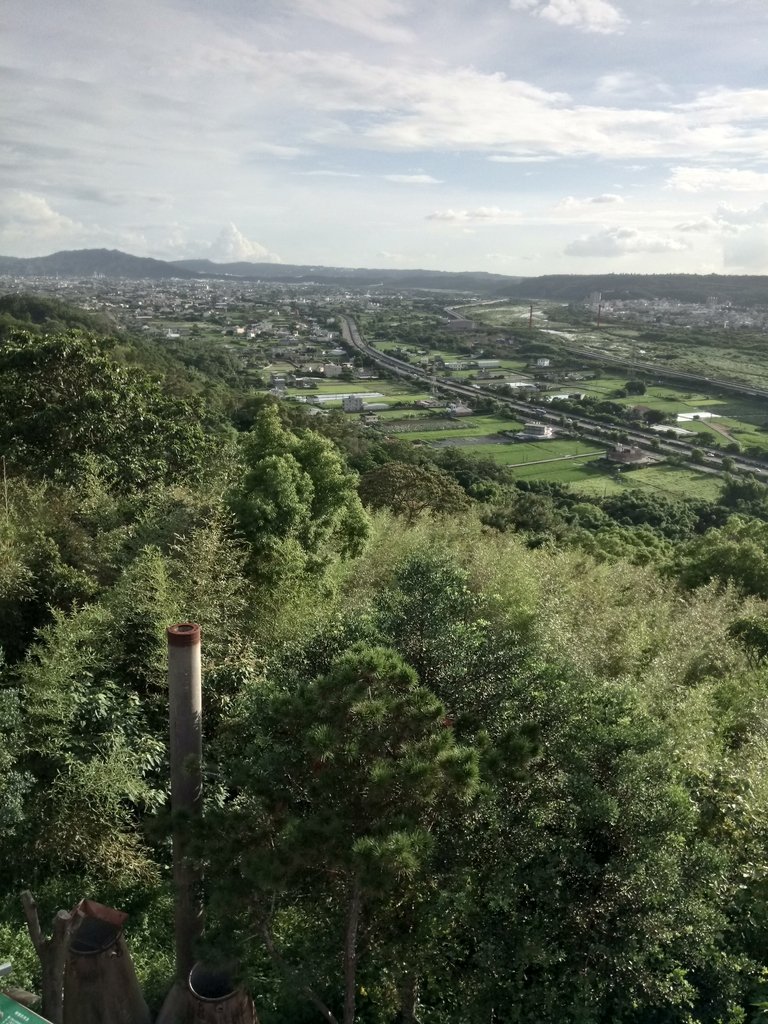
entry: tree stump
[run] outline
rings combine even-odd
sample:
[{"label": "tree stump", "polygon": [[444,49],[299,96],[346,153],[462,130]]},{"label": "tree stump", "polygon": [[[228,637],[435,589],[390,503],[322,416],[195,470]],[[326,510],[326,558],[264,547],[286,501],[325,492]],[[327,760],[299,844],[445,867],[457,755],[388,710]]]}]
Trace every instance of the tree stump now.
[{"label": "tree stump", "polygon": [[189,982],[190,1004],[192,1011],[189,1024],[258,1024],[253,1002],[247,992],[233,984],[231,971],[227,969],[212,968],[198,962],[190,973]]},{"label": "tree stump", "polygon": [[225,968],[214,968],[198,963],[192,968],[186,988],[176,984],[169,994],[158,1018],[157,1024],[259,1024],[254,1004],[247,992],[233,984],[231,971]]},{"label": "tree stump", "polygon": [[63,1024],[150,1024],[150,1015],[137,980],[133,964],[122,931],[127,915],[89,900],[80,903],[74,912],[78,922],[70,939],[64,979],[64,1003]]},{"label": "tree stump", "polygon": [[41,964],[42,976],[42,1015],[53,1024],[62,1024],[63,1012],[63,984],[68,944],[73,923],[73,915],[60,909],[53,920],[52,937],[46,938],[43,934],[39,921],[37,904],[31,892],[25,889],[21,897],[30,937]]}]

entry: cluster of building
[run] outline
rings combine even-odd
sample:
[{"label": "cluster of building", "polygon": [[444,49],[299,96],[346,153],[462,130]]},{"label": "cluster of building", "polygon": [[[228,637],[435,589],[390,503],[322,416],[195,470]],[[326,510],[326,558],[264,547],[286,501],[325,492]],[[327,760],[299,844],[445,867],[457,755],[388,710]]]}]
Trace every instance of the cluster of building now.
[{"label": "cluster of building", "polygon": [[599,307],[603,314],[611,319],[645,323],[660,327],[668,326],[683,327],[719,327],[728,329],[747,328],[768,328],[768,311],[763,307],[738,307],[729,302],[721,302],[716,296],[712,296],[702,303],[681,302],[668,299],[602,299],[600,293],[592,293],[587,299],[585,304],[596,313]]}]

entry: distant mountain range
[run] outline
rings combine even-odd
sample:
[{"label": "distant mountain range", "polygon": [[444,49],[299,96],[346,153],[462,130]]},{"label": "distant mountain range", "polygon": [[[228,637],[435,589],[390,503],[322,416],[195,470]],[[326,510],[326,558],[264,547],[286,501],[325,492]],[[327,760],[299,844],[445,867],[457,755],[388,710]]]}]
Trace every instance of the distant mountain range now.
[{"label": "distant mountain range", "polygon": [[111,278],[148,279],[157,279],[177,277],[192,278],[199,276],[194,272],[176,268],[170,263],[156,259],[136,257],[117,250],[97,249],[84,249],[71,251],[60,251],[48,256],[28,258],[0,257],[0,274],[20,276],[49,276],[78,277],[100,275]]},{"label": "distant mountain range", "polygon": [[744,305],[768,304],[768,276],[667,274],[659,275],[622,274],[584,275],[552,275],[524,278],[481,272],[453,272],[401,269],[363,269],[242,262],[218,264],[206,259],[167,261],[135,256],[117,250],[85,249],[58,252],[48,256],[29,258],[0,257],[0,275],[81,277],[97,275],[134,280],[195,279],[230,279],[257,280],[279,283],[316,283],[355,288],[423,289],[470,293],[499,298],[546,299],[565,302],[580,301],[597,291],[606,299],[668,299],[690,302],[703,302],[709,297]]},{"label": "distant mountain range", "polygon": [[100,275],[110,278],[140,280],[233,278],[290,283],[308,283],[313,282],[359,288],[384,285],[390,288],[420,288],[453,291],[492,293],[518,279],[496,274],[468,272],[461,273],[419,270],[357,269],[242,262],[220,264],[207,260],[184,260],[171,262],[134,256],[117,250],[88,249],[58,252],[49,256],[29,258],[0,257],[0,275],[78,277]]}]

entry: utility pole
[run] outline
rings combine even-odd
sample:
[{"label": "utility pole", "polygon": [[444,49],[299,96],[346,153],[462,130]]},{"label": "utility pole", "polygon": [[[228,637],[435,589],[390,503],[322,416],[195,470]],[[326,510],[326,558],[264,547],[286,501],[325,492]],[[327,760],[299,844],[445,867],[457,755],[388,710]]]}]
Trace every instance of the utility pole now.
[{"label": "utility pole", "polygon": [[529,321],[528,325],[530,331],[531,330],[533,326],[533,305],[531,304],[529,308]]},{"label": "utility pole", "polygon": [[601,323],[602,303],[599,303],[597,313],[597,321],[596,325],[597,329],[600,329]]}]

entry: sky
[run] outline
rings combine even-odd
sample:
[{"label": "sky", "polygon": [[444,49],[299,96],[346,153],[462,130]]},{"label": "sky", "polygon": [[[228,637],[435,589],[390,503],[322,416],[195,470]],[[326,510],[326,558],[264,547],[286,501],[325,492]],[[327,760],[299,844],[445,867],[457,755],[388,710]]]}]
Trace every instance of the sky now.
[{"label": "sky", "polygon": [[0,255],[35,256],[65,249],[104,247],[165,259],[247,260],[352,267],[400,267],[485,271],[520,276],[550,273],[768,273],[768,0],[137,0],[6,0],[0,45]]}]

